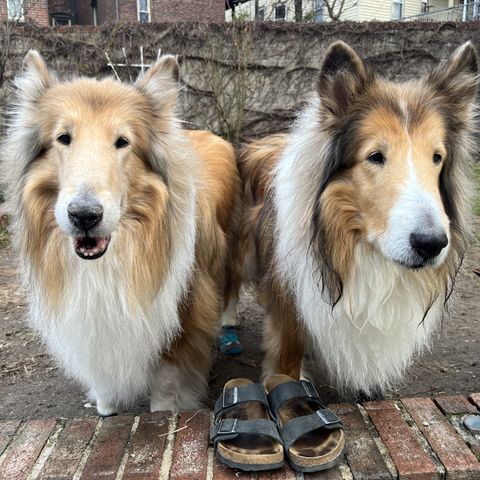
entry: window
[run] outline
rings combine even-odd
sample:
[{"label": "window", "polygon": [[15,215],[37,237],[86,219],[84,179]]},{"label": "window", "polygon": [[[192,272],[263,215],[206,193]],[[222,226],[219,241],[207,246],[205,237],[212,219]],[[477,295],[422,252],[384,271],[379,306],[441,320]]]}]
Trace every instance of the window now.
[{"label": "window", "polygon": [[11,20],[23,20],[24,13],[23,10],[23,0],[7,0],[7,5],[8,19]]},{"label": "window", "polygon": [[265,15],[265,9],[264,7],[260,7],[257,12],[256,16],[256,20],[259,21],[264,21]]},{"label": "window", "polygon": [[137,0],[138,16],[138,21],[143,23],[148,22],[150,22],[150,4],[149,0]]},{"label": "window", "polygon": [[275,20],[278,21],[282,21],[286,20],[286,5],[284,4],[276,4],[274,8]]},{"label": "window", "polygon": [[398,20],[402,18],[403,2],[403,0],[393,0],[393,6],[392,19],[394,20]]},{"label": "window", "polygon": [[324,5],[323,0],[315,0],[313,1],[314,17],[314,21],[318,23],[323,21],[324,19]]},{"label": "window", "polygon": [[428,0],[422,0],[421,5],[421,13],[428,13],[429,9]]},{"label": "window", "polygon": [[72,18],[70,15],[66,14],[56,14],[52,15],[52,26],[71,26],[72,24]]}]

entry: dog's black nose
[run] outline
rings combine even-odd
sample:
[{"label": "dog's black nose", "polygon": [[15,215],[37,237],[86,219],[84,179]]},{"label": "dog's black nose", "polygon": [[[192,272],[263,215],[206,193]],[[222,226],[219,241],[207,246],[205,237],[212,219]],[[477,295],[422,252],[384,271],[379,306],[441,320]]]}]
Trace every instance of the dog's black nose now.
[{"label": "dog's black nose", "polygon": [[412,233],[410,237],[410,242],[412,247],[423,259],[427,260],[435,257],[440,254],[441,250],[448,245],[448,239],[445,233],[439,234]]},{"label": "dog's black nose", "polygon": [[84,198],[72,200],[67,208],[69,220],[77,228],[83,231],[87,232],[99,224],[102,219],[103,213],[103,208],[101,204],[93,198],[87,197],[82,197]]}]

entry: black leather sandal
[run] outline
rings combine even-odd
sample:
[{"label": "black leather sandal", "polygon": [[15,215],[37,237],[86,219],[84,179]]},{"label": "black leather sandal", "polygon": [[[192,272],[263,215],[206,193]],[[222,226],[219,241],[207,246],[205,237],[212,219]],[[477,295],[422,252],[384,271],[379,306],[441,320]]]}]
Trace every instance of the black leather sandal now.
[{"label": "black leather sandal", "polygon": [[337,416],[323,405],[315,387],[310,381],[297,381],[286,375],[271,375],[265,379],[264,384],[267,392],[270,409],[278,425],[286,454],[290,464],[295,470],[303,472],[314,472],[332,468],[340,462],[345,452],[345,437],[341,422]]},{"label": "black leather sandal", "polygon": [[260,471],[281,468],[284,464],[284,451],[276,423],[270,419],[267,396],[263,385],[254,383],[246,379],[234,379],[226,383],[222,395],[217,399],[214,410],[215,420],[210,432],[210,443],[215,446],[216,455],[219,461],[230,467],[247,471]]}]

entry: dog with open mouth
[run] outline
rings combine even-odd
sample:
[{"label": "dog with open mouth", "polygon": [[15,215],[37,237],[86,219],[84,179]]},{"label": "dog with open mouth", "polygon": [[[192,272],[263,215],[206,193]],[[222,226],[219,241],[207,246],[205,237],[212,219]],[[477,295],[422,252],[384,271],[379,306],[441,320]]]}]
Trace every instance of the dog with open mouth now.
[{"label": "dog with open mouth", "polygon": [[327,50],[318,77],[315,97],[299,116],[290,133],[270,136],[245,145],[239,155],[239,166],[245,187],[246,201],[250,206],[243,234],[250,264],[257,265],[254,274],[260,301],[266,308],[264,374],[281,373],[297,379],[301,377],[305,350],[309,349],[324,365],[336,387],[370,396],[385,390],[401,378],[413,355],[427,346],[447,304],[470,237],[470,169],[474,148],[474,116],[479,77],[478,57],[470,41],[459,47],[448,60],[417,80],[401,83],[388,81],[374,74],[357,52],[343,42],[336,42]]},{"label": "dog with open mouth", "polygon": [[101,415],[110,415],[132,404],[139,395],[150,393],[152,411],[198,408],[205,396],[212,349],[223,310],[234,311],[239,279],[236,251],[240,212],[240,183],[233,146],[208,131],[183,131],[175,114],[179,71],[175,56],[163,56],[133,85],[107,79],[77,78],[61,81],[36,51],[28,52],[23,73],[16,79],[17,99],[10,112],[10,122],[4,146],[4,165],[15,213],[13,231],[29,301],[31,322],[65,371],[87,388]]}]

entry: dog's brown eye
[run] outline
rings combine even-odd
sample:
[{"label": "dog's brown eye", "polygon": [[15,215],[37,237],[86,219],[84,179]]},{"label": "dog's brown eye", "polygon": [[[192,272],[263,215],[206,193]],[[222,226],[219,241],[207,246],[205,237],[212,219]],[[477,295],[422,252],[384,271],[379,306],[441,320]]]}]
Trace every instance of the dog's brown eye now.
[{"label": "dog's brown eye", "polygon": [[434,164],[438,164],[440,163],[442,159],[442,155],[438,153],[435,153],[433,156],[433,160]]},{"label": "dog's brown eye", "polygon": [[129,145],[129,144],[128,140],[123,137],[119,137],[115,143],[115,147],[118,149],[124,148]]},{"label": "dog's brown eye", "polygon": [[368,158],[368,161],[375,164],[383,165],[385,162],[385,158],[381,152],[375,151],[377,152],[373,152]]},{"label": "dog's brown eye", "polygon": [[58,142],[64,145],[69,145],[71,142],[71,136],[68,134],[61,134],[57,139]]}]

